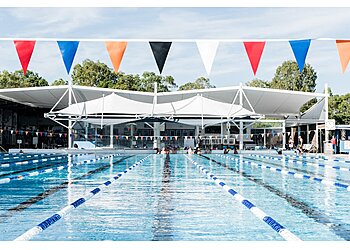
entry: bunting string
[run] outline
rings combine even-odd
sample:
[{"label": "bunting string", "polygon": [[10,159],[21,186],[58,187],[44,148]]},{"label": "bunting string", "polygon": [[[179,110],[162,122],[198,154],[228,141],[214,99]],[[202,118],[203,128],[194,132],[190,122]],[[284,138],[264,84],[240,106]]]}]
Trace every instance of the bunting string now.
[{"label": "bunting string", "polygon": [[321,38],[299,39],[157,39],[157,41],[150,39],[88,39],[84,38],[78,39],[38,38],[0,38],[0,41],[13,41],[24,73],[25,75],[32,56],[34,48],[37,42],[44,41],[46,42],[51,41],[57,43],[62,56],[63,62],[68,75],[69,74],[80,42],[104,42],[114,68],[115,72],[118,72],[127,45],[131,42],[147,42],[150,46],[160,74],[162,74],[163,69],[168,56],[169,51],[174,42],[195,42],[207,74],[209,75],[214,61],[219,44],[223,42],[239,42],[243,43],[252,68],[253,74],[256,75],[263,52],[266,43],[275,42],[288,42],[291,47],[300,71],[302,72],[310,45],[312,41],[334,41],[336,46],[340,60],[342,72],[344,73],[350,60],[350,39]]}]

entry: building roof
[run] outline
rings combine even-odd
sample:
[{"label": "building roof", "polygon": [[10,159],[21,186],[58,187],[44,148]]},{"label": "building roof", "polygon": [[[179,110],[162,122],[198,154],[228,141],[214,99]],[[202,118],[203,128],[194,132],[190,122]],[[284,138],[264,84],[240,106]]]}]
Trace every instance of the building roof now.
[{"label": "building roof", "polygon": [[[299,114],[299,110],[302,105],[313,98],[321,98],[326,95],[322,93],[316,93],[271,89],[242,86],[226,87],[198,90],[178,91],[161,93],[157,93],[157,103],[163,103],[176,102],[200,95],[208,99],[229,104],[240,104],[240,100],[243,107],[251,112],[268,117],[282,117]],[[0,98],[34,107],[45,108],[53,108],[59,100],[61,101],[56,105],[56,110],[68,107],[68,95],[63,96],[68,90],[68,85],[64,86],[55,86],[8,89],[0,89]],[[89,101],[95,99],[114,93],[117,95],[134,101],[152,104],[154,99],[154,93],[103,88],[82,86],[73,86],[73,103]]]}]

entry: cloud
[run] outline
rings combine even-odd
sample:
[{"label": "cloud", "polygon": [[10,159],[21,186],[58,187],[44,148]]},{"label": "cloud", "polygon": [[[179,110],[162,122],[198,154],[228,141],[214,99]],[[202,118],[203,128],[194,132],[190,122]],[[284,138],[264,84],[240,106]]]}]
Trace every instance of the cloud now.
[{"label": "cloud", "polygon": [[75,30],[76,32],[83,28],[92,24],[102,24],[105,20],[102,9],[98,8],[53,8],[15,8],[7,10],[10,17],[15,19],[18,24],[15,28],[16,33],[25,36],[33,37],[33,33],[38,36],[54,37],[58,35],[64,35],[67,37],[72,37],[76,36]]},{"label": "cloud", "polygon": [[[191,39],[203,39],[207,38],[228,39],[279,38],[292,39],[325,37],[344,38],[348,31],[348,24],[350,20],[349,8],[5,8],[0,10],[0,19],[7,20],[8,25],[0,27],[0,32],[6,37],[96,38]],[[218,86],[224,86],[248,81],[254,78],[245,50],[241,43],[231,42],[220,44],[210,77],[211,81]],[[340,72],[339,60],[333,41],[313,41],[306,62],[311,63],[319,74],[318,83],[330,82],[336,93],[345,89],[347,72],[344,76]],[[164,74],[173,75],[178,85],[193,80],[202,75],[206,76],[205,70],[194,41],[191,43],[174,43],[164,69]],[[62,77],[66,77],[60,54],[54,41],[50,46],[42,42],[36,48],[29,69],[34,69],[50,81]],[[144,71],[158,71],[147,41],[130,43],[125,53],[120,69],[127,73],[136,73],[140,74]],[[268,80],[272,78],[275,70],[284,60],[295,59],[289,45],[286,41],[267,43],[258,71],[257,77]],[[80,45],[74,64],[78,63],[87,58],[101,61],[112,67],[103,42],[87,42]],[[0,66],[4,69],[11,69],[20,67],[12,44],[9,42],[5,47],[0,46],[0,52],[3,58],[0,62]]]}]

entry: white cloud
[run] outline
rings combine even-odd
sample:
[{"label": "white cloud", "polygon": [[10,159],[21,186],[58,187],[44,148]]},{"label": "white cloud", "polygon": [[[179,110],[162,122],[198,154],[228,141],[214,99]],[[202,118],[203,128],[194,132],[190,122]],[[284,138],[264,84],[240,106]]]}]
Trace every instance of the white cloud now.
[{"label": "white cloud", "polygon": [[[239,38],[245,39],[262,38],[285,38],[289,39],[327,37],[348,38],[348,24],[350,20],[350,8],[163,8],[29,8],[13,8],[11,9],[0,9],[0,19],[7,20],[8,25],[0,27],[0,31],[4,36],[25,37],[94,38],[141,38],[145,39],[170,38],[176,39],[185,38],[191,39],[216,38],[220,39]],[[220,43],[210,76],[211,82],[219,86],[248,81],[254,78],[245,50],[241,43]],[[347,78],[349,73],[341,74],[338,56],[334,42],[320,41],[312,41],[307,61],[312,64],[319,74],[318,81],[321,87],[327,81],[337,93],[347,91]],[[206,76],[204,67],[194,42],[192,43],[174,43],[170,51],[163,73],[167,75],[173,75],[178,85],[195,79],[200,76]],[[50,43],[38,43],[28,69],[37,71],[51,81],[60,77],[67,78],[59,51],[55,42]],[[129,43],[120,69],[127,73],[141,73],[145,71],[158,71],[153,56],[147,42],[139,43]],[[257,73],[257,77],[267,80],[271,79],[277,66],[285,60],[295,59],[287,41],[285,42],[271,42],[267,44]],[[103,43],[87,43],[81,43],[74,63],[78,63],[87,58],[101,61],[112,67]],[[3,58],[0,62],[1,69],[18,69],[19,65],[18,59],[12,44],[4,42],[5,46],[0,46],[0,52]]]}]

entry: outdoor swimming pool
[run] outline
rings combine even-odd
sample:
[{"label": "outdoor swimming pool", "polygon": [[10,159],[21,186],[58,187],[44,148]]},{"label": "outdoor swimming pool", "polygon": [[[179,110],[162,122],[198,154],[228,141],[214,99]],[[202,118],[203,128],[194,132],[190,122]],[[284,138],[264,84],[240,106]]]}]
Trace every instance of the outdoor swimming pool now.
[{"label": "outdoor swimming pool", "polygon": [[143,155],[139,154],[105,155],[97,154],[69,155],[0,155],[0,241],[23,239],[46,241],[59,240],[80,240],[149,241],[153,240],[170,241],[204,240],[249,241],[278,241],[286,239],[317,240],[330,240],[335,241],[350,240],[350,210],[349,203],[350,163],[344,160],[338,161],[291,156],[247,154],[243,155],[183,155],[179,154],[165,155]]}]

